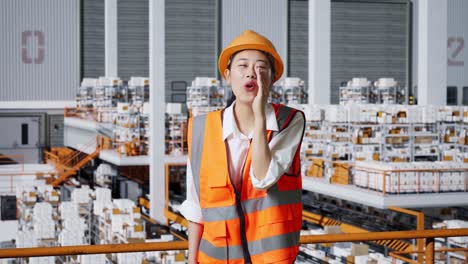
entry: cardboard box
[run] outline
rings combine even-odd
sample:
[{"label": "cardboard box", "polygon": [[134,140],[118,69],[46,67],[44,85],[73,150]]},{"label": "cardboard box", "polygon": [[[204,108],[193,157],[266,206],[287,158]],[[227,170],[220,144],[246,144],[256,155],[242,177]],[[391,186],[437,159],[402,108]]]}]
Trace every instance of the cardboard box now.
[{"label": "cardboard box", "polygon": [[359,256],[368,255],[369,253],[369,246],[366,244],[353,244],[351,248],[351,255],[355,256]]},{"label": "cardboard box", "polygon": [[341,227],[339,226],[324,226],[324,230],[325,234],[342,234]]}]

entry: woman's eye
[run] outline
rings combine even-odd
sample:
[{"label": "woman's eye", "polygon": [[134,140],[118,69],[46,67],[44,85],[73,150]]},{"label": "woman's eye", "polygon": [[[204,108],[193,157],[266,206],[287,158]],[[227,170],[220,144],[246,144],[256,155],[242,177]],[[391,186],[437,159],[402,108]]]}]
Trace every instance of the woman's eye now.
[{"label": "woman's eye", "polygon": [[241,64],[237,66],[241,67],[247,67],[247,65],[243,64]]}]

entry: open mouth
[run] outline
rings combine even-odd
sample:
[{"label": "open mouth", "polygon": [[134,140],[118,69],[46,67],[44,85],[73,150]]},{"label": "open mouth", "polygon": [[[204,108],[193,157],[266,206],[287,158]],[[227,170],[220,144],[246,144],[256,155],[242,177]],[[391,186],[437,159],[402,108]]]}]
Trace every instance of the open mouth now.
[{"label": "open mouth", "polygon": [[247,82],[244,86],[244,88],[248,91],[252,91],[256,89],[257,87],[257,85],[255,81],[251,81]]}]

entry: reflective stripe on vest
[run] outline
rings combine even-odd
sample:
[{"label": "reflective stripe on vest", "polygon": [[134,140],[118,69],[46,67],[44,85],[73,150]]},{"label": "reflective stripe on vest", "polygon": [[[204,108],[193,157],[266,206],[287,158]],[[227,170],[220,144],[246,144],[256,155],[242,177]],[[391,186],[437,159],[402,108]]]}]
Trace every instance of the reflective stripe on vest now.
[{"label": "reflective stripe on vest", "polygon": [[[246,213],[252,213],[258,211],[267,209],[273,207],[289,204],[300,203],[301,201],[301,190],[290,190],[288,191],[278,192],[279,195],[274,197],[270,196],[267,196],[263,198],[256,198],[243,201],[243,207]],[[202,214],[204,218],[204,222],[210,222],[224,220],[228,220],[238,218],[235,205],[231,206],[210,208],[202,208]],[[281,195],[281,199],[277,199],[275,198]]]},{"label": "reflective stripe on vest", "polygon": [[[229,185],[226,150],[222,140],[222,129],[221,112],[214,112],[207,115],[195,117],[189,124],[189,148],[189,152],[194,182],[200,202],[205,228],[199,248],[202,258],[206,255],[208,259],[199,259],[200,262],[207,261],[211,258],[222,261],[237,259],[242,263],[244,255],[242,243],[247,247],[254,263],[263,263],[263,257],[267,263],[275,262],[275,256],[279,262],[281,257],[294,258],[298,249],[299,233],[301,225],[301,212],[302,208],[301,199],[301,178],[283,175],[278,182],[266,191],[254,189],[250,181],[250,148],[246,161],[246,167],[243,172],[242,199],[238,200],[242,205],[244,217],[247,224],[243,234],[247,234],[247,242],[241,242],[239,227],[240,223],[233,186]],[[280,131],[286,127],[295,114],[297,110],[282,106],[274,105],[279,129]],[[279,220],[269,221],[270,215]],[[299,159],[298,150],[293,160]],[[270,141],[273,133],[268,132]],[[203,154],[204,147],[209,151]],[[262,232],[257,232],[260,225]],[[220,197],[220,191],[225,199]],[[283,219],[286,214],[289,218]],[[274,229],[270,232],[270,226]]]},{"label": "reflective stripe on vest", "polygon": [[200,197],[200,186],[199,182],[201,161],[202,156],[201,154],[203,149],[204,141],[204,132],[206,120],[206,115],[200,115],[202,116],[197,116],[192,119],[191,138],[189,139],[191,143],[191,152],[190,159],[193,178],[197,193],[198,197]]},{"label": "reflective stripe on vest", "polygon": [[[270,237],[260,240],[253,241],[248,243],[248,247],[251,255],[257,255],[267,251],[270,251],[284,248],[288,248],[292,246],[297,245],[299,241],[300,231]],[[202,252],[211,257],[220,260],[228,260],[243,259],[242,246],[230,246],[223,248],[216,247],[206,240],[205,239],[201,239],[199,247]]]}]

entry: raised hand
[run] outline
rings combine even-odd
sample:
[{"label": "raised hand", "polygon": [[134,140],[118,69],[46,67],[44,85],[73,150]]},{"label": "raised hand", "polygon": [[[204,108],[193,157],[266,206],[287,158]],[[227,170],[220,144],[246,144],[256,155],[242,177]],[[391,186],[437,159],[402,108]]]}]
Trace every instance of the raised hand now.
[{"label": "raised hand", "polygon": [[253,101],[252,106],[253,111],[255,119],[265,119],[265,104],[267,103],[269,92],[269,79],[271,79],[271,75],[270,71],[261,67],[255,66],[255,71],[257,79],[258,92]]}]

